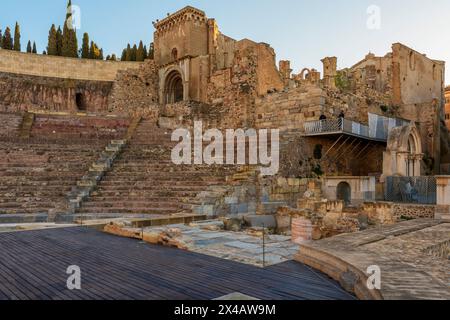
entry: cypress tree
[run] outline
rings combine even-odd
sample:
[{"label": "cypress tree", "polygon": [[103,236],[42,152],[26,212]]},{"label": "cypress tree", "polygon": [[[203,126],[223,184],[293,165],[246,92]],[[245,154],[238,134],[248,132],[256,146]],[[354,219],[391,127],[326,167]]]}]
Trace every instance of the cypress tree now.
[{"label": "cypress tree", "polygon": [[144,49],[144,60],[148,58],[148,54],[147,47],[145,44]]},{"label": "cypress tree", "polygon": [[29,39],[27,46],[27,53],[32,53],[32,49],[31,42]]},{"label": "cypress tree", "polygon": [[32,52],[33,54],[37,54],[37,51],[36,44],[37,43],[33,42],[33,47]]},{"label": "cypress tree", "polygon": [[54,55],[54,56],[58,55],[57,40],[57,32],[54,24],[53,24],[50,29],[48,39],[48,44],[47,49],[48,55]]},{"label": "cypress tree", "polygon": [[117,61],[117,58],[115,54],[112,54],[110,58],[111,61]]},{"label": "cypress tree", "polygon": [[132,49],[131,52],[131,61],[136,61],[137,55],[137,48],[136,44],[135,44]]},{"label": "cypress tree", "polygon": [[145,58],[144,51],[143,43],[144,42],[140,41],[139,46],[136,51],[136,61],[140,61],[138,62],[144,61]]},{"label": "cypress tree", "polygon": [[2,31],[0,28],[0,48],[2,48],[3,36],[2,35]]},{"label": "cypress tree", "polygon": [[20,27],[18,23],[19,22],[16,22],[14,36],[14,45],[13,49],[20,52],[21,50],[21,46],[20,37],[21,39],[20,31]]},{"label": "cypress tree", "polygon": [[125,49],[123,49],[121,57],[121,61],[126,61],[127,50]]},{"label": "cypress tree", "polygon": [[103,49],[100,49],[99,51],[99,55],[98,59],[100,60],[104,60],[104,56]]},{"label": "cypress tree", "polygon": [[2,41],[2,48],[8,50],[12,50],[13,48],[13,40],[11,36],[11,31],[9,27],[7,27],[3,36]]},{"label": "cypress tree", "polygon": [[125,61],[132,61],[132,50],[130,44],[128,44],[127,47],[126,52],[126,56]]},{"label": "cypress tree", "polygon": [[88,33],[84,33],[83,38],[82,50],[81,57],[85,59],[88,59],[90,56],[89,37]]},{"label": "cypress tree", "polygon": [[153,41],[150,45],[148,53],[148,58],[150,59],[154,59],[154,44]]},{"label": "cypress tree", "polygon": [[63,29],[62,44],[62,56],[69,57],[78,57],[78,44],[75,30],[73,26],[72,19],[72,7],[71,0],[68,1],[66,18]]},{"label": "cypress tree", "polygon": [[61,56],[62,56],[62,50],[63,36],[62,31],[60,25],[56,33],[56,55]]}]

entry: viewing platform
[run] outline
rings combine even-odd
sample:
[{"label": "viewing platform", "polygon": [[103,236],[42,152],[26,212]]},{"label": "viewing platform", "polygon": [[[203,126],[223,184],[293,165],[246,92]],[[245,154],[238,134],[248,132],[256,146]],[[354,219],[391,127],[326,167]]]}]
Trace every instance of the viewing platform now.
[{"label": "viewing platform", "polygon": [[410,121],[396,118],[390,118],[370,113],[368,115],[369,120],[367,125],[354,121],[346,119],[330,119],[304,122],[304,136],[324,136],[328,135],[343,136],[348,136],[363,139],[365,140],[386,143],[388,139],[389,133],[393,128],[408,125]]},{"label": "viewing platform", "polygon": [[376,130],[371,130],[369,126],[353,121],[345,119],[334,119],[332,120],[322,120],[306,122],[304,125],[305,136],[312,136],[335,135],[347,135],[372,141],[387,142],[388,138],[388,131],[386,130],[374,131]]}]

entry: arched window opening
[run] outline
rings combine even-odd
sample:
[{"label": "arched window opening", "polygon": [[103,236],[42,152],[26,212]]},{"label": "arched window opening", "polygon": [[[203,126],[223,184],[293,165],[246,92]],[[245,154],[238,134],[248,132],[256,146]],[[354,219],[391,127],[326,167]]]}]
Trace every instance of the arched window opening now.
[{"label": "arched window opening", "polygon": [[172,51],[172,59],[174,60],[178,60],[178,50],[175,48],[173,48]]}]

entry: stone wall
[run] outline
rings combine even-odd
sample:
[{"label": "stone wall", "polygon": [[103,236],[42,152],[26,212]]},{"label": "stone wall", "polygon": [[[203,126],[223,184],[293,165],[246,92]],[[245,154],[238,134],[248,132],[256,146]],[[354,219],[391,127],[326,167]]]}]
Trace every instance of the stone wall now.
[{"label": "stone wall", "polygon": [[148,118],[155,118],[159,108],[158,103],[158,97],[159,81],[156,63],[152,60],[146,60],[139,68],[125,71],[119,71],[112,88],[108,103],[108,113],[134,116],[139,115]]},{"label": "stone wall", "polygon": [[23,53],[10,50],[4,50],[0,49],[0,72],[36,76],[52,78],[73,79],[79,80],[100,81],[114,81],[119,70],[136,69],[142,64],[138,62],[121,62],[71,58],[34,54]]},{"label": "stone wall", "polygon": [[108,96],[111,90],[112,82],[102,81],[77,80],[38,76],[8,73],[0,73],[0,110],[7,112],[28,111],[39,111],[68,112],[75,113],[79,111],[94,112],[104,112],[107,107]]},{"label": "stone wall", "polygon": [[436,206],[430,205],[405,204],[385,202],[378,202],[374,203],[365,203],[362,208],[363,213],[368,215],[369,224],[374,225],[388,225],[397,223],[404,220],[419,219],[423,218],[428,219],[434,219],[435,216]]},{"label": "stone wall", "polygon": [[286,91],[288,92],[275,93],[256,99],[256,126],[259,128],[277,128],[281,130],[297,129],[303,131],[303,125],[305,121],[317,120],[325,109],[325,96],[323,90],[316,86],[305,86]]}]

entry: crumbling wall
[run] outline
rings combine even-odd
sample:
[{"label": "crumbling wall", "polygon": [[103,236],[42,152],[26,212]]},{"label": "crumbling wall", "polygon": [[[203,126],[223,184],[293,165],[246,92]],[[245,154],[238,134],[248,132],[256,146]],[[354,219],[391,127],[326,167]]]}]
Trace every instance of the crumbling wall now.
[{"label": "crumbling wall", "polygon": [[133,69],[119,72],[113,86],[108,105],[108,112],[114,114],[128,115],[133,116],[140,115],[146,117],[156,118],[159,109],[158,100],[158,95],[159,81],[157,67],[153,60],[146,60],[139,69]]},{"label": "crumbling wall", "polygon": [[259,128],[276,128],[282,130],[288,130],[293,129],[302,130],[304,121],[318,120],[321,114],[325,112],[325,98],[323,90],[316,86],[311,85],[290,89],[289,91],[273,93],[256,99],[256,126]]},{"label": "crumbling wall", "polygon": [[0,73],[0,109],[7,112],[28,111],[39,111],[66,112],[75,113],[79,111],[96,112],[102,112],[106,111],[108,98],[112,87],[112,82],[102,81],[96,81],[76,80],[44,77],[7,73]]}]

